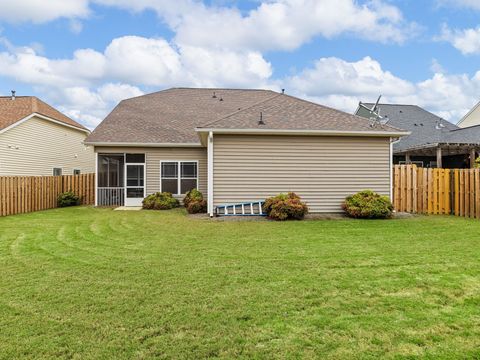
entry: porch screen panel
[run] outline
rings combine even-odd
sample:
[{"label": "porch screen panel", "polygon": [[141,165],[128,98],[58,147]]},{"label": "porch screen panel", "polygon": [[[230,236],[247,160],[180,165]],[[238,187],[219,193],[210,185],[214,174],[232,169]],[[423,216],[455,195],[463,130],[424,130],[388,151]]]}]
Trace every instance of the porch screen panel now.
[{"label": "porch screen panel", "polygon": [[106,154],[98,154],[98,187],[124,187],[124,155]]}]

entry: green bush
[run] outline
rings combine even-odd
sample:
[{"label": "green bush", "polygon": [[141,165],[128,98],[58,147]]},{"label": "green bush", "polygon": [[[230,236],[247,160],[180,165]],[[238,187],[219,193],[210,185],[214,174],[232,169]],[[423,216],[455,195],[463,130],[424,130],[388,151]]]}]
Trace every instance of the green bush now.
[{"label": "green bush", "polygon": [[183,203],[185,207],[188,207],[189,203],[193,201],[202,201],[203,199],[203,195],[200,191],[196,189],[192,189],[186,194],[183,200]]},{"label": "green bush", "polygon": [[262,208],[265,213],[272,219],[281,221],[283,220],[294,219],[298,220],[303,219],[308,212],[308,206],[303,202],[302,202],[300,197],[291,191],[290,193],[286,194],[280,194],[276,196],[272,197],[266,199],[264,204]]},{"label": "green bush", "polygon": [[57,206],[59,207],[63,207],[76,206],[80,205],[80,198],[75,193],[71,191],[67,191],[62,193],[58,195],[57,200]]},{"label": "green bush", "polygon": [[165,192],[162,193],[158,192],[148,196],[142,201],[142,205],[143,209],[154,210],[166,210],[174,208],[179,206],[179,201],[173,197],[171,193]]},{"label": "green bush", "polygon": [[188,213],[192,214],[199,213],[205,213],[207,210],[207,202],[204,200],[203,195],[200,191],[196,189],[191,189],[186,195],[183,200],[184,205]]},{"label": "green bush", "polygon": [[204,200],[198,200],[200,201],[195,200],[195,201],[188,202],[190,203],[186,207],[187,212],[191,214],[200,213],[206,213],[207,211],[207,202]]},{"label": "green bush", "polygon": [[343,208],[348,216],[355,218],[376,219],[392,218],[393,206],[390,200],[387,196],[382,196],[370,190],[364,190],[354,195],[348,196],[343,204]]}]

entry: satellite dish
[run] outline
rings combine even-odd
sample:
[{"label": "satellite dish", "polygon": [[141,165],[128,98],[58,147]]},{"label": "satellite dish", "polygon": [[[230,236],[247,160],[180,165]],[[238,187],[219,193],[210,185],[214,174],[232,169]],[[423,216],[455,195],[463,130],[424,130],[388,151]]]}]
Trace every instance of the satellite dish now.
[{"label": "satellite dish", "polygon": [[371,127],[375,127],[378,124],[382,126],[388,123],[389,119],[388,120],[388,116],[381,116],[380,114],[380,110],[378,106],[382,95],[380,95],[377,100],[375,104],[370,108],[360,102],[359,106],[365,109],[369,112],[370,116],[370,120],[372,120]]}]

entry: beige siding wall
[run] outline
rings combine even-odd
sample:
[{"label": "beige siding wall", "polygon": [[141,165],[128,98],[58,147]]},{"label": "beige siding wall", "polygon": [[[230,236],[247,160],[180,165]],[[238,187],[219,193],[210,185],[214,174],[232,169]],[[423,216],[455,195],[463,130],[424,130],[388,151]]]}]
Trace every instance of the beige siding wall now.
[{"label": "beige siding wall", "polygon": [[73,174],[73,169],[80,169],[82,173],[94,172],[94,153],[92,147],[86,147],[83,143],[87,134],[83,132],[42,119],[34,117],[17,126],[0,134],[0,176],[9,175],[18,175],[27,176],[40,175],[45,176],[52,175],[54,167],[61,167],[64,175]]},{"label": "beige siding wall", "polygon": [[95,147],[95,151],[98,153],[146,153],[146,192],[149,194],[160,191],[160,161],[171,160],[176,160],[180,161],[185,160],[198,160],[198,184],[199,190],[203,193],[206,198],[207,194],[207,148],[181,148],[177,147],[167,148],[154,148],[110,147]]},{"label": "beige siding wall", "polygon": [[464,128],[477,125],[480,125],[480,106],[478,106],[466,117],[462,120],[462,122],[458,124],[459,127]]},{"label": "beige siding wall", "polygon": [[294,191],[307,201],[311,212],[341,212],[341,204],[346,196],[364,189],[371,189],[385,195],[390,195],[390,149],[389,138],[342,137],[262,136],[214,135],[214,205],[264,199],[269,196],[284,192]]}]

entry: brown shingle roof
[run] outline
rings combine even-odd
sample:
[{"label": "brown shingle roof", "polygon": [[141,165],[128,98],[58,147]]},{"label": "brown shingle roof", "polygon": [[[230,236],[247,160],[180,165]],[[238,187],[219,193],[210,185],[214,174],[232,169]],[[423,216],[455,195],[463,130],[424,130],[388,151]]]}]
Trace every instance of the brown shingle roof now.
[{"label": "brown shingle roof", "polygon": [[0,97],[0,130],[5,128],[34,113],[42,115],[72,126],[85,130],[88,130],[83,126],[34,96],[17,96],[13,101],[11,97]]},{"label": "brown shingle roof", "polygon": [[[388,125],[372,127],[372,122],[362,117],[354,115],[308,101],[284,94],[277,94],[277,96],[273,97],[242,110],[229,115],[223,118],[202,126],[202,128],[221,129],[245,129],[278,130],[308,130],[345,131],[359,132],[366,131],[370,132],[375,131],[383,132],[387,131],[392,132],[400,132],[401,130]],[[261,116],[263,124],[258,124]]]},{"label": "brown shingle roof", "polygon": [[[369,121],[363,118],[293,97],[268,90],[222,89],[188,88],[174,88],[122,101],[86,139],[86,143],[129,143],[154,144],[158,143],[189,144],[200,142],[195,128],[260,129],[283,129],[369,131],[399,131],[393,127],[372,128]],[[257,125],[261,111],[266,125],[262,126]]]},{"label": "brown shingle roof", "polygon": [[267,90],[216,89],[173,88],[121,101],[105,119],[92,133],[85,142],[92,143],[199,143],[199,138],[195,131],[197,127],[269,98],[276,96],[275,92]]}]

